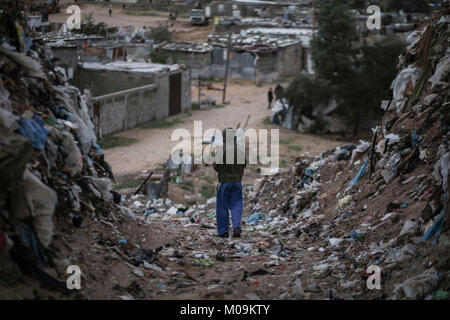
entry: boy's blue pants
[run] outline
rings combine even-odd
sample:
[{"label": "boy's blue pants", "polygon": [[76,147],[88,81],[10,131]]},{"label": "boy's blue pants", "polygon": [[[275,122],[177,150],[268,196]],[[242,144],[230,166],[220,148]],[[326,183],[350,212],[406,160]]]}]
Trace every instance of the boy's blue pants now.
[{"label": "boy's blue pants", "polygon": [[241,182],[230,182],[226,183],[221,183],[219,189],[217,190],[216,203],[216,219],[217,223],[218,235],[220,236],[229,231],[229,215],[228,210],[231,210],[232,222],[233,230],[241,226],[242,213],[243,209],[242,186]]}]

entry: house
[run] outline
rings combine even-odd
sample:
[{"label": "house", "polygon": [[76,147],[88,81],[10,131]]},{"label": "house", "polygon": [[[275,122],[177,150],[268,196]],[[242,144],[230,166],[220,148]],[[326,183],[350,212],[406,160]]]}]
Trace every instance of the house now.
[{"label": "house", "polygon": [[73,82],[80,90],[91,89],[92,101],[94,108],[95,121],[100,135],[107,135],[134,128],[146,122],[172,116],[191,109],[191,80],[189,70],[178,65],[168,65],[119,61],[115,61],[106,64],[98,63],[83,63]]}]

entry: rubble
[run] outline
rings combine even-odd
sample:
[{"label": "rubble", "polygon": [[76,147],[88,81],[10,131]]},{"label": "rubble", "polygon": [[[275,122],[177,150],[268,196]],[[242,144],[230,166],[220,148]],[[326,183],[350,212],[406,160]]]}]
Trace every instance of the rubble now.
[{"label": "rubble", "polygon": [[[66,270],[53,270],[65,256],[55,254],[59,251],[54,241],[60,244],[63,239],[62,230],[71,225],[77,228],[82,227],[87,217],[89,220],[126,218],[112,201],[111,189],[113,177],[102,151],[97,142],[84,97],[78,89],[65,82],[63,76],[53,64],[45,48],[35,44],[28,46],[17,46],[17,39],[23,39],[13,32],[3,34],[0,52],[0,65],[2,100],[0,117],[1,153],[1,161],[0,232],[9,240],[5,251],[0,260],[12,260],[24,275],[30,275],[38,278],[43,286],[50,289],[56,289],[67,296],[65,284],[60,283],[58,274],[65,274]],[[7,16],[18,24],[23,24],[19,9],[8,6],[2,9],[2,20]]]},{"label": "rubble", "polygon": [[[0,133],[2,143],[0,148],[0,279],[8,289],[30,283],[29,276],[39,279],[44,288],[30,287],[53,298],[75,298],[64,286],[67,265],[83,266],[83,298],[126,300],[175,297],[276,299],[444,299],[448,296],[449,280],[448,259],[449,247],[448,232],[444,230],[448,209],[450,149],[449,137],[448,43],[440,40],[448,37],[448,5],[429,22],[432,41],[418,39],[402,59],[402,70],[410,70],[420,63],[423,52],[428,52],[431,63],[425,80],[422,66],[416,80],[396,86],[398,108],[386,106],[386,112],[374,145],[362,140],[358,146],[347,144],[314,157],[306,153],[299,156],[290,168],[262,178],[252,187],[246,188],[242,239],[216,237],[214,197],[188,206],[150,193],[148,188],[141,194],[120,195],[111,191],[114,178],[99,146],[88,113],[87,99],[80,91],[66,82],[63,76],[52,64],[44,48],[17,44],[15,35],[4,36],[0,54]],[[367,286],[370,265],[381,267],[381,290],[370,290]],[[101,68],[123,68],[122,64],[114,63]],[[180,165],[173,169],[189,173],[190,169]],[[426,50],[418,49],[436,42],[440,44]],[[10,13],[20,22],[17,10]],[[8,296],[9,291],[1,289],[0,294]],[[145,65],[132,64],[137,70]]]},{"label": "rubble", "polygon": [[421,299],[425,298],[426,294],[430,293],[438,287],[440,278],[438,273],[435,268],[431,268],[423,273],[424,274],[408,279],[403,283],[395,287],[394,299],[410,299],[414,300]]},{"label": "rubble", "polygon": [[[297,158],[291,169],[266,178],[249,195],[249,212],[260,211],[266,212],[283,208],[283,214],[270,217],[275,221],[279,221],[284,217],[289,217],[289,226],[281,224],[265,229],[263,225],[258,225],[259,230],[295,235],[300,241],[296,244],[309,252],[320,252],[319,247],[329,253],[328,259],[316,260],[312,270],[327,279],[328,268],[336,269],[340,262],[357,270],[364,270],[371,264],[379,265],[383,273],[389,275],[404,267],[406,262],[415,266],[407,275],[383,280],[385,289],[380,290],[388,297],[394,299],[421,299],[430,297],[440,288],[445,290],[448,286],[448,266],[445,261],[448,251],[445,240],[441,246],[439,239],[445,224],[444,214],[448,197],[448,154],[450,137],[448,123],[449,101],[448,45],[437,45],[449,37],[447,5],[438,12],[426,28],[433,30],[428,36],[432,39],[427,43],[423,32],[401,59],[401,70],[393,84],[394,97],[390,107],[383,103],[386,111],[380,130],[374,144],[362,141],[359,147],[342,146],[314,158],[305,154]],[[341,298],[381,296],[361,288],[351,295],[338,293]],[[428,74],[424,71],[418,49],[424,46],[431,46],[421,52],[429,52]],[[364,278],[348,274],[343,276],[345,283],[355,283],[365,287]],[[439,268],[432,268],[424,261],[443,261]],[[280,103],[274,107],[273,116],[284,109]],[[420,211],[426,207],[427,220],[420,218]],[[309,228],[312,222],[319,226],[313,234]],[[342,292],[349,292],[351,285],[344,285]],[[273,200],[270,194],[282,194]],[[331,290],[330,297],[337,298]],[[372,145],[376,153],[371,155]]]}]

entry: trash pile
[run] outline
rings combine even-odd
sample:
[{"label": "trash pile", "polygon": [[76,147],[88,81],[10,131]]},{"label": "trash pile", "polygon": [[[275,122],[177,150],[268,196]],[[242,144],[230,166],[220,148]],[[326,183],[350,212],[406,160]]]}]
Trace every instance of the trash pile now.
[{"label": "trash pile", "polygon": [[87,96],[66,82],[60,69],[53,64],[50,50],[31,42],[27,36],[19,2],[15,5],[9,3],[0,10],[1,37],[0,52],[0,210],[0,282],[8,288],[31,280],[25,279],[38,279],[43,287],[68,295],[65,279],[66,269],[71,264],[70,255],[64,255],[62,250],[77,251],[68,241],[73,230],[87,227],[92,221],[108,223],[128,220],[128,212],[119,206],[122,197],[111,190],[114,179],[110,166],[104,159],[104,153],[97,143],[87,104]]},{"label": "trash pile", "polygon": [[[244,214],[242,224],[242,238],[216,238],[215,198],[189,205],[175,204],[150,182],[143,190],[144,194],[123,195],[111,190],[114,177],[95,136],[88,105],[88,96],[66,82],[63,73],[52,64],[51,53],[28,40],[19,8],[9,6],[1,11],[0,78],[0,298],[14,298],[137,299],[190,299],[194,298],[251,299],[449,299],[450,236],[448,232],[450,180],[449,53],[448,47],[450,6],[446,3],[433,17],[430,23],[411,35],[408,52],[402,56],[400,73],[393,83],[393,100],[381,103],[386,113],[379,127],[374,129],[374,140],[344,145],[315,157],[306,153],[298,157],[290,169],[260,179],[252,186],[244,186]],[[80,266],[82,290],[67,290],[68,266]],[[168,161],[165,173],[171,170],[188,173],[196,170],[187,164],[177,165]],[[372,280],[378,268],[380,278]],[[145,171],[146,182],[152,175]]]},{"label": "trash pile", "polygon": [[[374,130],[373,142],[361,141],[359,145],[345,145],[312,158],[306,153],[298,158],[289,171],[259,180],[248,196],[248,211],[254,212],[249,219],[249,228],[254,228],[290,239],[294,237],[298,239],[297,245],[318,254],[308,264],[302,263],[298,271],[300,286],[315,279],[312,285],[323,287],[320,281],[327,282],[329,299],[379,298],[386,299],[434,299],[443,292],[448,294],[450,286],[449,267],[450,239],[448,230],[450,219],[450,100],[450,52],[448,47],[450,8],[448,2],[435,13],[429,24],[409,37],[410,44],[400,63],[401,70],[392,85],[394,99],[381,103],[386,112],[381,125]],[[373,265],[381,269],[381,290],[368,290],[366,282],[373,273],[368,268]],[[274,221],[284,219],[284,223],[272,226]],[[303,297],[308,297],[305,291],[299,289]],[[261,213],[269,213],[268,221]]]}]

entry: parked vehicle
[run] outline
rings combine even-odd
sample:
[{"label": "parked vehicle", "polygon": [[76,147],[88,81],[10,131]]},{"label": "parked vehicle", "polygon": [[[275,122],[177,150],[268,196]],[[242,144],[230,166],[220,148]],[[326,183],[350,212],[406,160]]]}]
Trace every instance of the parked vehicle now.
[{"label": "parked vehicle", "polygon": [[191,25],[207,25],[208,23],[208,18],[207,18],[204,10],[200,9],[192,9],[190,13],[190,17]]}]

